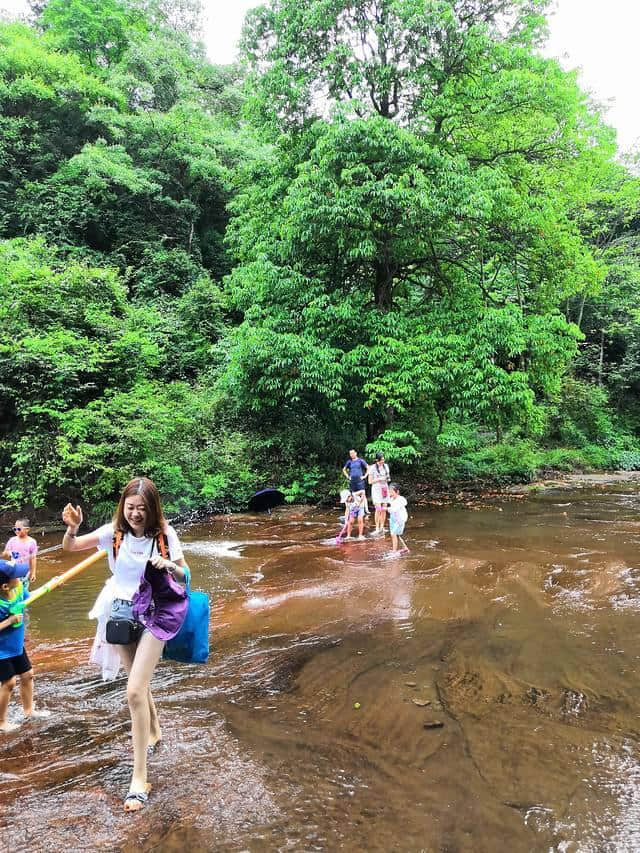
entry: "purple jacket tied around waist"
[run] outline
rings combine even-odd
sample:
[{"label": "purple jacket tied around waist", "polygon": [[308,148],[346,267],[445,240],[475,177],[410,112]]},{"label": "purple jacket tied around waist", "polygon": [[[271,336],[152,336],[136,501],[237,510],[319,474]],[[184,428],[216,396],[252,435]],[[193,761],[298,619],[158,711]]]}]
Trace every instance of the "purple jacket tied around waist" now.
[{"label": "purple jacket tied around waist", "polygon": [[132,600],[133,617],[147,628],[157,639],[164,641],[171,639],[178,633],[186,617],[188,606],[188,598],[186,590],[182,585],[178,584],[170,574],[147,565],[143,578]]}]

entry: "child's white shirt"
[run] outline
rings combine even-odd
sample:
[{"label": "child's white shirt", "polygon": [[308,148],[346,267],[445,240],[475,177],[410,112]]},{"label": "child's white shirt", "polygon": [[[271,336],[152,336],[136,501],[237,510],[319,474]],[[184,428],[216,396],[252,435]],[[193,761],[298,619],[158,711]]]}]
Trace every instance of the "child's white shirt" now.
[{"label": "child's white shirt", "polygon": [[401,495],[398,495],[390,501],[389,507],[389,511],[392,516],[400,522],[405,522],[408,520],[407,501],[405,497]]}]

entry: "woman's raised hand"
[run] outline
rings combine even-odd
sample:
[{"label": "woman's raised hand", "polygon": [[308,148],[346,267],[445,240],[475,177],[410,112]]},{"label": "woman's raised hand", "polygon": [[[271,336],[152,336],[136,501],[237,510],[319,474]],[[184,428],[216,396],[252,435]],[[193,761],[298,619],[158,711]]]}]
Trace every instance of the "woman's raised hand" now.
[{"label": "woman's raised hand", "polygon": [[69,502],[64,508],[62,514],[62,520],[67,526],[77,528],[82,524],[83,518],[83,514],[80,506],[75,507]]}]

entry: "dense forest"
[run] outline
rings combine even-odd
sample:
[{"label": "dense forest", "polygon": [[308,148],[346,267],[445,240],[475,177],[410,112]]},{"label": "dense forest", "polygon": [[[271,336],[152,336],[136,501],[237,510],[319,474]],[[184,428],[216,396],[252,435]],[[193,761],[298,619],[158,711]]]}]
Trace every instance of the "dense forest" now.
[{"label": "dense forest", "polygon": [[0,21],[0,458],[3,507],[57,507],[62,499],[81,498],[95,520],[107,516],[124,481],[142,472],[157,481],[171,512],[241,506],[260,485],[282,486],[290,500],[320,498],[333,490],[348,447],[382,451],[406,483],[526,479],[547,468],[640,468],[640,185],[633,163],[619,159],[614,133],[571,74],[543,54],[547,0],[274,0],[247,15],[238,65],[221,67],[208,61],[200,40],[198,7],[189,0],[35,0],[29,22]]}]

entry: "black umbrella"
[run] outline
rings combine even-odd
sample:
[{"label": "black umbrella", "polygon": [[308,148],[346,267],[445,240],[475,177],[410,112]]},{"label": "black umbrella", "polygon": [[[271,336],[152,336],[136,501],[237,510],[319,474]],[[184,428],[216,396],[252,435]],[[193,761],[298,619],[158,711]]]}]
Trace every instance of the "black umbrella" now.
[{"label": "black umbrella", "polygon": [[285,502],[285,496],[280,490],[269,488],[257,492],[250,498],[248,503],[249,509],[259,511],[268,510]]}]

